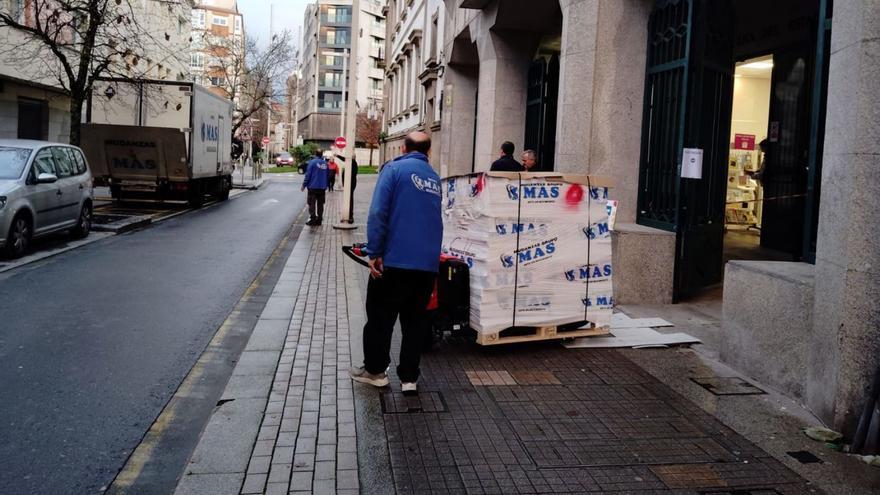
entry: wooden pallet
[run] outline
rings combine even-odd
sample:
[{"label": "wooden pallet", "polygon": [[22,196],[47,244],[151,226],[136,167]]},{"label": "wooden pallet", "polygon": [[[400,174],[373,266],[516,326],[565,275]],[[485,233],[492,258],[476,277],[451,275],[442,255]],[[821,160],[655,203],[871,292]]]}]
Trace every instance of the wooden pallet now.
[{"label": "wooden pallet", "polygon": [[588,328],[580,328],[568,329],[563,326],[553,326],[531,327],[523,327],[506,329],[498,332],[490,333],[477,333],[477,343],[483,346],[516,343],[595,336],[608,335],[610,331],[608,326]]}]

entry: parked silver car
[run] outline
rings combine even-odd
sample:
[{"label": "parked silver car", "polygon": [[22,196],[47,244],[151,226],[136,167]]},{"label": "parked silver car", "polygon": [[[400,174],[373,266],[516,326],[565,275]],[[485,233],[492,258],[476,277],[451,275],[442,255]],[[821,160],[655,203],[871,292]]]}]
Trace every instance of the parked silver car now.
[{"label": "parked silver car", "polygon": [[85,156],[80,148],[66,144],[26,140],[0,140],[0,248],[6,256],[17,257],[26,253],[33,238],[68,229],[75,237],[86,237],[90,231],[92,221],[93,187],[92,178]]}]

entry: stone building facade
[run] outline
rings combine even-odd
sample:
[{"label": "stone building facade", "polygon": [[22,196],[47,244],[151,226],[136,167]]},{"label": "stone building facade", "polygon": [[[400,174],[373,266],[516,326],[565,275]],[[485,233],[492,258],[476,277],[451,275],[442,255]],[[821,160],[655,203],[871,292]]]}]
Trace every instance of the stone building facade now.
[{"label": "stone building facade", "polygon": [[404,137],[410,132],[418,130],[431,133],[435,144],[440,142],[443,77],[442,66],[444,31],[446,14],[444,1],[440,0],[389,0],[386,10],[388,18],[386,44],[387,59],[386,66],[385,107],[386,111],[383,126],[386,138],[382,146],[383,157],[386,161],[400,155],[402,150]]},{"label": "stone building facade", "polygon": [[[502,141],[540,150],[542,169],[610,176],[615,181],[614,196],[621,202],[614,234],[616,303],[673,303],[724,283],[724,324],[721,357],[748,374],[798,398],[830,425],[851,432],[880,359],[880,270],[880,242],[875,232],[880,212],[874,205],[879,188],[880,55],[880,7],[875,0],[758,2],[753,0],[446,0],[442,56],[442,136],[435,148],[434,162],[443,177],[488,169]],[[743,256],[729,249],[726,187],[730,187],[735,165],[730,135],[742,68],[766,67],[770,122],[757,137],[767,148],[751,146],[763,167],[764,177],[744,176],[740,183],[750,186],[759,179],[765,196],[742,202],[763,204],[764,223],[757,225],[760,241]],[[685,148],[699,150],[702,160],[697,179],[681,175]]]}]

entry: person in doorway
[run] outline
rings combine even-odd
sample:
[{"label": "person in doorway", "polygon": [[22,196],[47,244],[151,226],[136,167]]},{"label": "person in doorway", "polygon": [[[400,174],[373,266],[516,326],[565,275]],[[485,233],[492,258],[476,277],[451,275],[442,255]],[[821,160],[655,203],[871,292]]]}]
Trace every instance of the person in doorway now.
[{"label": "person in doorway", "polygon": [[522,162],[522,166],[525,172],[537,172],[537,153],[533,150],[525,150],[521,156]]},{"label": "person in doorway", "polygon": [[426,308],[432,292],[439,266],[443,225],[441,215],[441,190],[439,177],[429,163],[430,138],[425,132],[413,132],[405,138],[404,154],[385,165],[378,179],[369,214],[367,229],[368,240],[367,247],[371,277],[368,285],[366,303],[367,322],[363,330],[364,366],[352,369],[350,373],[353,380],[379,387],[387,386],[389,382],[386,371],[390,362],[390,352],[393,329],[399,315],[401,324],[402,340],[397,372],[404,395],[417,393],[420,359],[427,319]]},{"label": "person in doorway", "polygon": [[490,171],[513,172],[519,172],[523,171],[522,165],[513,158],[513,155],[515,150],[515,146],[512,142],[506,141],[500,146],[500,158],[491,164]]},{"label": "person in doorway", "polygon": [[322,223],[325,199],[328,186],[328,167],[319,149],[315,152],[315,156],[308,162],[303,184],[301,190],[308,190],[308,195],[307,200],[310,218],[306,225],[311,226],[320,226]]},{"label": "person in doorway", "polygon": [[755,180],[759,185],[763,186],[763,182],[764,176],[766,169],[766,154],[768,150],[769,140],[764,138],[758,145],[760,151],[758,155],[758,161],[759,161],[757,170],[753,173],[751,178]]},{"label": "person in doorway", "polygon": [[[351,186],[351,193],[349,199],[349,215],[348,222],[353,224],[353,206],[354,194],[357,186],[358,166],[357,160],[354,156],[352,159],[352,166],[348,168],[352,172],[350,188]],[[345,162],[345,157],[341,155],[335,155],[340,162]],[[343,172],[341,176],[343,187],[345,182],[345,173]]]}]

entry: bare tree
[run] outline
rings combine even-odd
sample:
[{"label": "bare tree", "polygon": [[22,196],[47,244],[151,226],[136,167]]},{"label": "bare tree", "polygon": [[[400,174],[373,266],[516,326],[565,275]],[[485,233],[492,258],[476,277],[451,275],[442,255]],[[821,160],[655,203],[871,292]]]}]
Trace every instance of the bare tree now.
[{"label": "bare tree", "polygon": [[10,31],[9,41],[0,51],[5,63],[26,66],[33,78],[47,81],[54,80],[66,91],[70,100],[70,143],[79,144],[83,105],[90,94],[95,80],[101,77],[131,77],[149,70],[145,54],[149,48],[162,47],[162,40],[154,38],[137,23],[131,0],[29,0],[16,4],[21,6],[19,11],[0,9],[0,29]]},{"label": "bare tree", "polygon": [[[209,32],[204,35],[204,48],[207,55],[206,75],[223,82],[219,85],[226,97],[233,101],[234,109],[232,132],[236,134],[243,123],[251,119],[256,119],[261,113],[265,118],[265,110],[271,103],[283,100],[286,93],[284,81],[291,71],[297,54],[292,48],[292,36],[288,30],[280,34],[274,36],[268,46],[260,48],[253,39],[245,40],[242,47],[239,41],[231,37],[214,35]],[[262,127],[265,128],[266,122],[262,120]]]},{"label": "bare tree", "polygon": [[374,116],[370,113],[366,111],[360,111],[357,115],[356,127],[357,141],[361,141],[370,151],[370,161],[369,165],[373,165],[373,150],[378,148],[381,132],[381,124],[380,119]]}]

